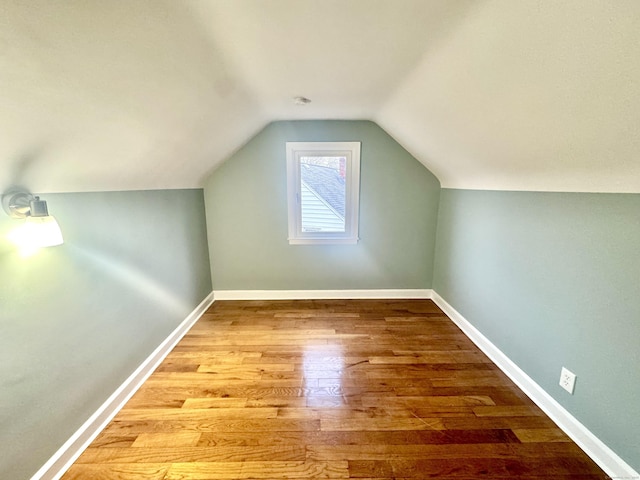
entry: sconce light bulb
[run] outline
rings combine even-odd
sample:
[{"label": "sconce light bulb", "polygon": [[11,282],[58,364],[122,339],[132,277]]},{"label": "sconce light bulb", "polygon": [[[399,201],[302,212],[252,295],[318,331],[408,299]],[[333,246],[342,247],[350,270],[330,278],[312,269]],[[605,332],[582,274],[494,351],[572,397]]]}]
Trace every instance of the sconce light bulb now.
[{"label": "sconce light bulb", "polygon": [[24,219],[22,225],[13,229],[7,236],[10,241],[15,244],[23,255],[32,254],[40,248],[61,245],[63,241],[62,233],[56,219],[48,213],[47,202],[25,191],[14,189],[12,191],[2,196],[2,207],[11,218]]},{"label": "sconce light bulb", "polygon": [[58,224],[54,217],[50,216],[32,217],[28,216],[23,224],[13,229],[8,236],[9,240],[17,246],[22,251],[34,251],[40,248],[61,245],[63,242],[62,234]]}]

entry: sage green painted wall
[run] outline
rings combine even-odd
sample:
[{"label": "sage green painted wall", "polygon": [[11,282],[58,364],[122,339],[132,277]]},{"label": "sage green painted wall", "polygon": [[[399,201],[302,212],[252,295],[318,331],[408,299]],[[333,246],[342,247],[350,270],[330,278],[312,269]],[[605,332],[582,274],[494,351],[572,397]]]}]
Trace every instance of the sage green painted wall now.
[{"label": "sage green painted wall", "polygon": [[[471,191],[443,189],[441,196],[434,280],[434,289],[572,414],[635,469],[640,470],[640,245],[640,195]],[[577,374],[575,393],[572,397],[558,385],[562,365]]]},{"label": "sage green painted wall", "polygon": [[58,194],[41,195],[61,226],[66,242],[61,246],[43,249],[30,258],[21,258],[5,238],[7,232],[19,224],[2,213],[0,217],[0,386],[0,478],[18,480],[30,478],[169,334],[211,291],[202,190]]},{"label": "sage green painted wall", "polygon": [[[438,202],[440,187],[437,179],[376,124],[368,121],[289,121],[271,123],[208,177],[205,187],[205,196],[212,275],[214,290],[231,290],[379,289],[431,288]],[[356,245],[288,245],[285,145],[287,141],[361,141],[360,242]]]}]

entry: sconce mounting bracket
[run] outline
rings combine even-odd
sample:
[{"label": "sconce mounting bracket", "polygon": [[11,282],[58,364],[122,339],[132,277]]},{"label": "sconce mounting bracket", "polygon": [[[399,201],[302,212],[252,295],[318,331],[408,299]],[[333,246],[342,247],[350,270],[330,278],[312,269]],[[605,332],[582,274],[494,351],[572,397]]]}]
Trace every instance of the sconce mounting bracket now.
[{"label": "sconce mounting bracket", "polygon": [[33,195],[25,191],[10,191],[2,196],[2,207],[9,216],[13,218],[26,218],[30,209],[30,202],[34,199]]}]

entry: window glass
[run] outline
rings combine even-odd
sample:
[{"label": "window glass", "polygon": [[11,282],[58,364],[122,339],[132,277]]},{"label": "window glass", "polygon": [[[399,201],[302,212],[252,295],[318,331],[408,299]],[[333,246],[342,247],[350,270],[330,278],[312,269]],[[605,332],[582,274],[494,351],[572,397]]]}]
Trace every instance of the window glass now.
[{"label": "window glass", "polygon": [[300,157],[301,219],[303,232],[345,232],[346,228],[345,221],[346,187],[346,157],[326,157],[304,156]]}]

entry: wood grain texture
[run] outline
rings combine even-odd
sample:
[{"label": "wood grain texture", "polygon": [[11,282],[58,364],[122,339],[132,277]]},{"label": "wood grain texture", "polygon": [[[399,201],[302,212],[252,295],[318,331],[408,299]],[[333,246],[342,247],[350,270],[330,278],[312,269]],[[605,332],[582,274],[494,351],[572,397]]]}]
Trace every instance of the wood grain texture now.
[{"label": "wood grain texture", "polygon": [[126,480],[293,479],[324,478],[392,479],[601,480],[609,478],[486,357],[430,300],[312,300],[304,301],[216,301],[129,402],[63,476],[63,480],[92,479]]}]

